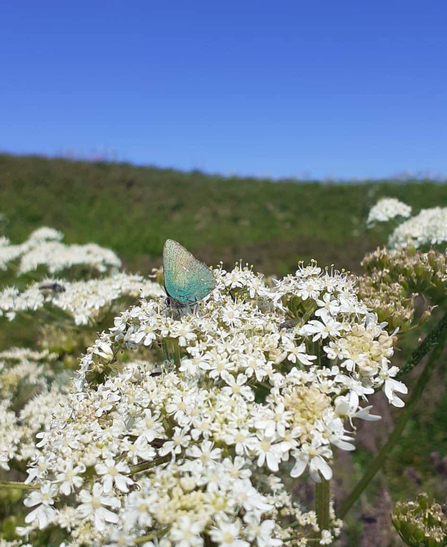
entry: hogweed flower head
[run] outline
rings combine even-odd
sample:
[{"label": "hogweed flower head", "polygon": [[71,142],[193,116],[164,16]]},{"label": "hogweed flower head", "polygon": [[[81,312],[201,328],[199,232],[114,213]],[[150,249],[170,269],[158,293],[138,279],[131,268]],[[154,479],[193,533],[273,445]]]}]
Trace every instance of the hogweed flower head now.
[{"label": "hogweed flower head", "polygon": [[400,224],[391,235],[388,241],[389,248],[398,248],[412,246],[416,248],[438,245],[444,245],[447,241],[447,208],[435,207],[421,210],[419,214]]},{"label": "hogweed flower head", "polygon": [[379,320],[388,322],[390,328],[402,331],[408,330],[414,322],[415,316],[415,296],[422,295],[427,304],[422,314],[418,318],[419,323],[425,322],[431,315],[432,307],[445,301],[447,276],[447,253],[433,250],[424,253],[412,247],[397,249],[391,249],[381,248],[365,256],[361,265],[366,269],[367,274],[358,278],[359,293],[364,302],[377,313]]},{"label": "hogweed flower head", "polygon": [[418,496],[416,501],[400,501],[395,505],[392,516],[392,521],[402,540],[411,547],[443,547],[447,545],[447,517],[443,512],[441,506],[429,498],[426,493],[422,493]]},{"label": "hogweed flower head", "polygon": [[386,222],[398,216],[408,218],[411,214],[411,207],[395,198],[381,198],[370,210],[367,221],[367,225],[371,225],[380,222]]},{"label": "hogweed flower head", "polygon": [[[30,485],[50,485],[57,495],[39,520],[29,518],[31,531],[47,520],[49,526],[64,528],[68,541],[95,545],[130,544],[146,537],[170,545],[203,545],[211,540],[220,544],[278,546],[291,535],[284,526],[291,517],[301,525],[292,534],[304,546],[308,536],[319,531],[314,514],[295,506],[280,476],[298,477],[307,471],[316,482],[332,477],[333,449],[354,450],[355,433],[350,424],[359,418],[374,420],[367,397],[382,388],[392,405],[402,406],[396,393],[405,392],[405,386],[393,379],[398,369],[389,365],[393,352],[393,338],[357,295],[357,289],[351,277],[311,265],[270,285],[250,269],[239,266],[232,271],[215,270],[216,289],[188,313],[174,314],[154,292],[115,318],[114,327],[102,333],[83,358],[71,392],[55,407],[28,470]],[[338,520],[325,534],[326,540],[340,528]]]},{"label": "hogweed flower head", "polygon": [[[118,301],[126,298],[135,299],[142,297],[159,296],[165,294],[158,284],[139,275],[121,272],[98,279],[92,279],[72,282],[58,279],[46,279],[42,282],[30,284],[23,292],[14,287],[9,287],[0,292],[0,315],[12,320],[21,312],[34,312],[44,308],[55,308],[63,311],[72,316],[76,325],[82,325],[93,324],[100,321],[105,312],[110,312],[110,307]],[[55,285],[63,287],[64,291],[42,290],[42,287],[50,287]]]},{"label": "hogweed flower head", "polygon": [[0,238],[0,269],[6,270],[10,263],[19,260],[18,273],[21,274],[30,272],[44,266],[51,275],[75,267],[84,267],[102,273],[119,269],[122,263],[114,252],[92,243],[83,245],[67,245],[62,242],[63,234],[51,228],[43,227],[33,232],[26,241],[20,244],[14,245],[6,238]]}]

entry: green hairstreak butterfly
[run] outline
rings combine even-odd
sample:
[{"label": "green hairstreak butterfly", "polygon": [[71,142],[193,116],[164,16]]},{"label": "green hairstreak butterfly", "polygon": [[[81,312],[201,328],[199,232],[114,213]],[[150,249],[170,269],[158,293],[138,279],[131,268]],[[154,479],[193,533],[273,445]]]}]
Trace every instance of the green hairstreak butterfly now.
[{"label": "green hairstreak butterfly", "polygon": [[167,305],[176,308],[182,308],[190,306],[207,296],[215,287],[216,281],[210,269],[203,263],[198,260],[188,251],[184,247],[174,240],[169,239],[164,243],[163,254],[164,283],[167,296]]}]

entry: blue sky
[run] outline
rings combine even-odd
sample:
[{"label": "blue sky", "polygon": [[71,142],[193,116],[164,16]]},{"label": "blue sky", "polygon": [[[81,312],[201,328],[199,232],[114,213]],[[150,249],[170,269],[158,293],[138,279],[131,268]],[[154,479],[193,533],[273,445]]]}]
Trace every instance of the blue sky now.
[{"label": "blue sky", "polygon": [[387,176],[401,171],[447,173],[447,2],[443,0],[373,0],[213,1],[92,0],[3,0],[0,21],[0,149],[17,153],[34,152],[51,155],[67,151],[84,156],[102,149],[115,150],[120,159],[132,162],[226,174],[349,178]]}]

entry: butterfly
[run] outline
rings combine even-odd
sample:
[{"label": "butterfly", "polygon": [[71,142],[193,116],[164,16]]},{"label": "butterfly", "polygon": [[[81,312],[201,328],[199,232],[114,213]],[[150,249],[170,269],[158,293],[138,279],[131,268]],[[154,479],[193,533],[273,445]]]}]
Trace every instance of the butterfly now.
[{"label": "butterfly", "polygon": [[215,287],[216,281],[212,272],[206,265],[198,260],[180,244],[173,240],[169,239],[164,243],[163,254],[164,286],[168,296],[166,300],[167,306],[178,309],[190,306],[207,296]]}]

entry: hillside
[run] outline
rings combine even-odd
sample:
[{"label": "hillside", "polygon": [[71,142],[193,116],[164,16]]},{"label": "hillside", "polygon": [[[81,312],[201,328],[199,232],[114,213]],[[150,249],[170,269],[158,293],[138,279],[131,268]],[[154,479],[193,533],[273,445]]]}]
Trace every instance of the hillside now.
[{"label": "hillside", "polygon": [[0,158],[0,212],[7,216],[6,233],[15,243],[23,240],[33,229],[45,225],[60,229],[66,234],[66,241],[80,243],[92,241],[115,250],[130,268],[145,272],[159,261],[164,240],[169,237],[178,240],[206,262],[213,265],[221,260],[230,265],[241,258],[267,274],[283,274],[292,270],[299,259],[315,258],[322,264],[331,264],[357,271],[363,254],[383,241],[365,230],[364,225],[369,208],[382,196],[395,196],[418,208],[447,205],[447,186],[432,182],[364,182],[360,184],[344,184],[280,182],[250,178],[226,178],[194,171],[189,173],[151,167],[137,167],[127,164],[93,163],[30,156],[22,157],[2,154]]}]

